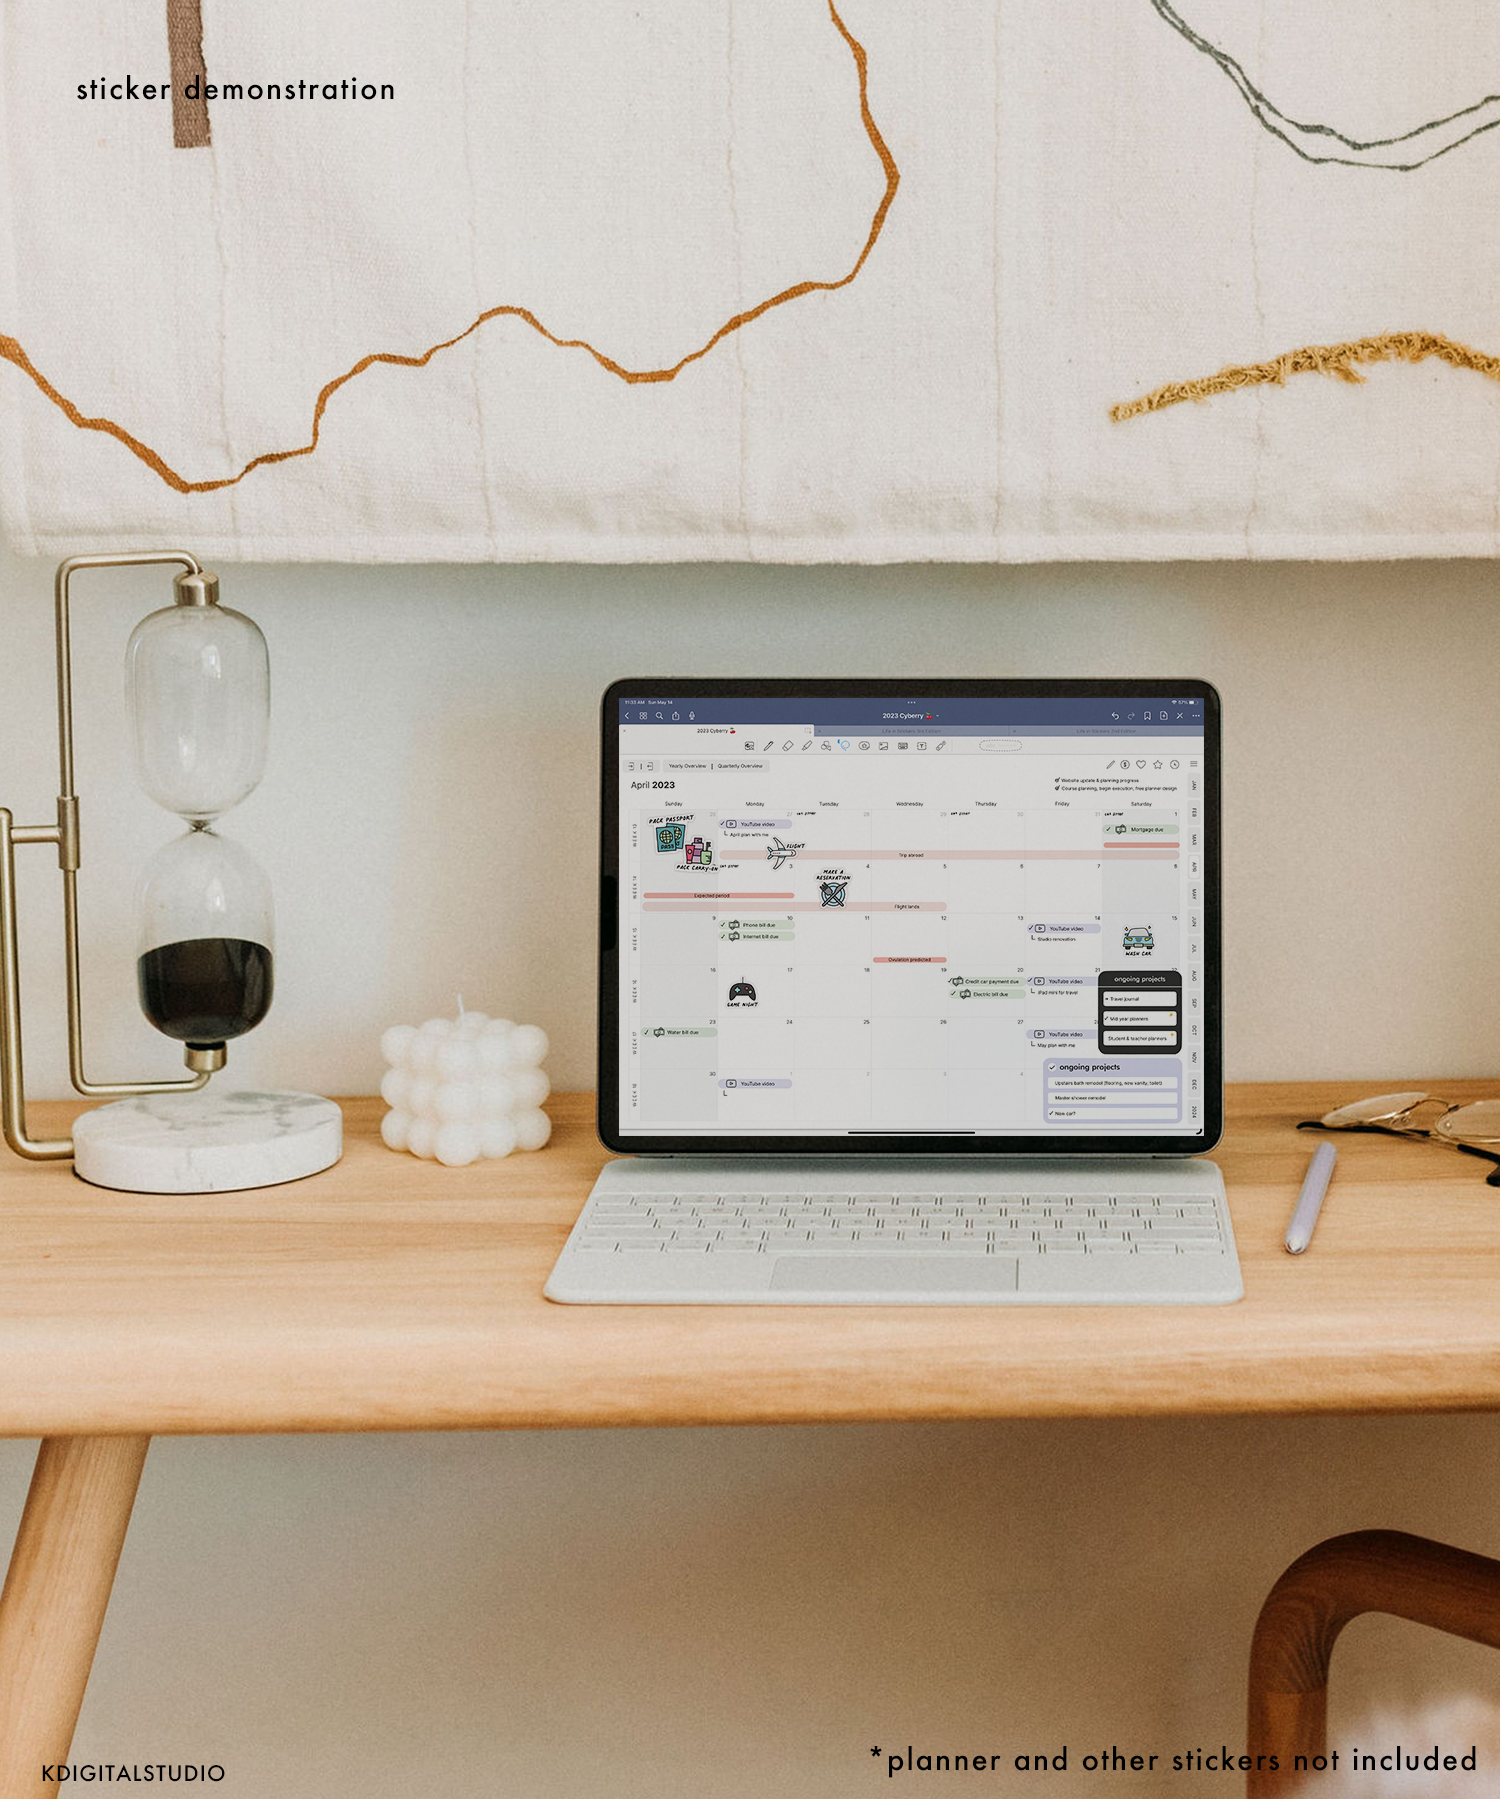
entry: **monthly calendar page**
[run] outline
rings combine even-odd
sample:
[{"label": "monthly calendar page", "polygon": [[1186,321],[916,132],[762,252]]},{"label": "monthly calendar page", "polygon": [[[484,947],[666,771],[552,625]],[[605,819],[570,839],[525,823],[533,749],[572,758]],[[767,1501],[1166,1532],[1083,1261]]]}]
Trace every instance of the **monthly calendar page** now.
[{"label": "monthly calendar page", "polygon": [[1203,700],[1153,699],[982,701],[640,699],[622,703],[619,758],[620,1128],[644,1135],[1199,1135],[1202,1127],[1204,811]]}]

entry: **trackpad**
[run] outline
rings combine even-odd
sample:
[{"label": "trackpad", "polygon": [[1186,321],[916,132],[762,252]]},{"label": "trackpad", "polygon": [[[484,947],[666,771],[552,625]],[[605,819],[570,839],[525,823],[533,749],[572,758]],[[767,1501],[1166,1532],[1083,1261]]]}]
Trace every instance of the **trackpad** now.
[{"label": "trackpad", "polygon": [[873,1297],[896,1294],[1015,1291],[1017,1284],[1017,1260],[1003,1257],[968,1257],[947,1261],[938,1258],[889,1255],[833,1256],[781,1256],[776,1259],[771,1282],[771,1290],[820,1291],[843,1293],[868,1293]]}]

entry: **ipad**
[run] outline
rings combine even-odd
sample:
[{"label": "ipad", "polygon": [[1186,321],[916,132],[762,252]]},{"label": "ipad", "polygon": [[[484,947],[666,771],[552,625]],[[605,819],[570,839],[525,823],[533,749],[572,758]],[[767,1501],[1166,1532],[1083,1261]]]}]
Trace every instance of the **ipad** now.
[{"label": "ipad", "polygon": [[600,899],[599,1132],[609,1148],[636,1153],[1196,1155],[1214,1147],[1222,1127],[1218,694],[1203,680],[730,680],[668,676],[617,681],[604,696]]}]

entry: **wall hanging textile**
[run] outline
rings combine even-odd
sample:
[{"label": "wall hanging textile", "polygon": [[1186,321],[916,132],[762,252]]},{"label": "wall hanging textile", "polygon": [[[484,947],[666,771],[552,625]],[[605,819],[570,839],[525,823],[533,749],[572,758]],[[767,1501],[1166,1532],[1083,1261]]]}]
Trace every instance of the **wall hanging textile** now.
[{"label": "wall hanging textile", "polygon": [[1490,227],[1500,161],[1500,8],[1462,0],[1442,8],[1329,0],[559,0],[256,0],[6,0],[0,14],[0,509],[12,545],[38,555],[182,537],[213,559],[846,561],[1491,554],[1500,549],[1500,238]]}]

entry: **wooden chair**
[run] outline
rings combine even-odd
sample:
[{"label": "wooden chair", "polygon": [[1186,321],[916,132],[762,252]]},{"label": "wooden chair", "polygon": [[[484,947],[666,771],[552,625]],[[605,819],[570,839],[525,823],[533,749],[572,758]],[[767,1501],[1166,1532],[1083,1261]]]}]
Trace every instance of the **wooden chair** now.
[{"label": "wooden chair", "polygon": [[[1248,1774],[1248,1799],[1277,1799],[1306,1781],[1312,1758],[1325,1754],[1327,1688],[1332,1650],[1342,1628],[1361,1613],[1383,1612],[1500,1649],[1500,1562],[1405,1533],[1366,1530],[1325,1540],[1292,1563],[1269,1593],[1254,1630],[1250,1663],[1247,1751],[1252,1758],[1276,1756],[1279,1769]],[[1300,1771],[1293,1765],[1298,1755],[1309,1759]]]}]

